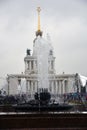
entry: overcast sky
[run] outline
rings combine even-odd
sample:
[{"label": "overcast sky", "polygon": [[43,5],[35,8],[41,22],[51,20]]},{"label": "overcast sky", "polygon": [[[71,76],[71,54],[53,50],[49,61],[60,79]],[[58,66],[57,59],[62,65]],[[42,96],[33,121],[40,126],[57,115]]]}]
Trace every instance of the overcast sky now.
[{"label": "overcast sky", "polygon": [[6,77],[7,74],[12,74],[24,72],[24,58],[26,54],[26,49],[28,48],[33,49],[33,41],[35,37],[35,32],[37,29],[37,13],[36,9],[39,5],[41,8],[41,29],[43,32],[43,36],[45,39],[48,32],[50,36],[54,50],[54,54],[56,58],[55,65],[56,71],[57,73],[61,73],[63,72],[72,74],[73,73],[79,73],[83,75],[87,76],[87,69],[86,71],[87,65],[87,13],[87,0],[0,0],[0,77]]}]

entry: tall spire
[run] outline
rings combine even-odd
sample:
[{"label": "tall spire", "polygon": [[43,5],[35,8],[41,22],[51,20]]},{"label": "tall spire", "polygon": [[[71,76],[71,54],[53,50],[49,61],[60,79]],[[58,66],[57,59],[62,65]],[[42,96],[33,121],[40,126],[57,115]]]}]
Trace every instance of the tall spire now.
[{"label": "tall spire", "polygon": [[38,31],[40,31],[40,14],[41,8],[39,7],[37,8],[38,16]]},{"label": "tall spire", "polygon": [[41,36],[42,36],[42,32],[40,28],[41,28],[40,25],[40,14],[41,8],[39,7],[37,7],[38,17],[38,28],[36,32],[36,36],[40,35]]}]

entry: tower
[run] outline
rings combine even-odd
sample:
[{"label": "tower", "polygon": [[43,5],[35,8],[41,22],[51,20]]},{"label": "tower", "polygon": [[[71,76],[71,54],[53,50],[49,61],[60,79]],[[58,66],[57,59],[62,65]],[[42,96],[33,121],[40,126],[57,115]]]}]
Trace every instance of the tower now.
[{"label": "tower", "polygon": [[37,58],[38,48],[37,47],[38,43],[36,46],[36,40],[38,39],[38,35],[40,37],[41,41],[42,42],[44,43],[42,44],[46,43],[49,47],[49,56],[48,60],[49,64],[48,62],[49,66],[48,64],[49,74],[54,74],[55,72],[55,57],[53,55],[53,47],[52,47],[50,39],[49,39],[47,34],[47,39],[44,39],[42,36],[41,25],[40,20],[40,16],[41,8],[39,7],[37,8],[38,20],[37,29],[36,33],[36,37],[33,42],[33,52],[31,56],[30,51],[30,49],[27,49],[26,56],[24,59],[25,65],[25,74],[37,74],[38,69],[37,66]]}]

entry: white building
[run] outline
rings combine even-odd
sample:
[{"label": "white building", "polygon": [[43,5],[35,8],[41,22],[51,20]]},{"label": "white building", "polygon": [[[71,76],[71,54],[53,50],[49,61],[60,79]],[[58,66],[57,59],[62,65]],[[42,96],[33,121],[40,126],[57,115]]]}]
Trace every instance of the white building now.
[{"label": "white building", "polygon": [[[38,38],[39,40],[39,44],[44,44],[45,42],[48,46],[49,45],[48,65],[48,82],[49,80],[48,91],[53,95],[57,95],[67,93],[76,92],[77,90],[78,84],[76,87],[76,79],[78,79],[79,89],[78,91],[80,92],[81,90],[81,81],[78,75],[76,78],[76,74],[66,74],[64,73],[60,75],[56,74],[55,67],[55,59],[53,51],[53,48],[50,41],[49,37],[46,38],[48,39],[44,39],[42,36],[42,33],[40,29],[40,8],[38,8],[38,29],[36,33],[36,37],[33,42],[33,51],[32,56],[29,49],[27,49],[26,55],[24,59],[25,65],[25,72],[21,74],[9,74],[7,78],[8,84],[8,94],[12,94],[25,93],[29,94],[31,96],[35,94],[38,90],[38,83],[39,85],[38,78],[38,68],[39,70],[37,63],[37,57],[38,49],[36,45],[37,42],[38,44]],[[44,73],[44,68],[42,72]],[[44,51],[44,47],[43,50],[41,51]],[[86,90],[87,92],[87,89]]]}]

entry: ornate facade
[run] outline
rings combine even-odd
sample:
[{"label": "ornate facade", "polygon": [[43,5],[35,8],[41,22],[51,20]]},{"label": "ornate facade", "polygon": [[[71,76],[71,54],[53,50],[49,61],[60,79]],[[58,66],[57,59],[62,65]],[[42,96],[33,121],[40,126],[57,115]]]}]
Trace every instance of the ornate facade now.
[{"label": "ornate facade", "polygon": [[[35,41],[34,39],[33,48],[33,53],[31,56],[30,51],[31,50],[27,49],[26,55],[24,59],[25,65],[25,72],[21,74],[17,74],[13,75],[13,74],[8,75],[8,93],[11,94],[23,93],[27,93],[32,96],[34,93],[38,91],[38,73],[37,60],[36,53],[37,53],[35,49]],[[61,94],[68,93],[76,91],[75,84],[75,74],[64,74],[64,73],[60,75],[57,75],[55,71],[55,58],[53,54],[53,52],[52,45],[49,53],[48,66],[48,70],[49,78],[48,76],[49,81],[49,85],[48,90],[52,95],[56,95]],[[41,38],[42,40],[42,37]]]}]

